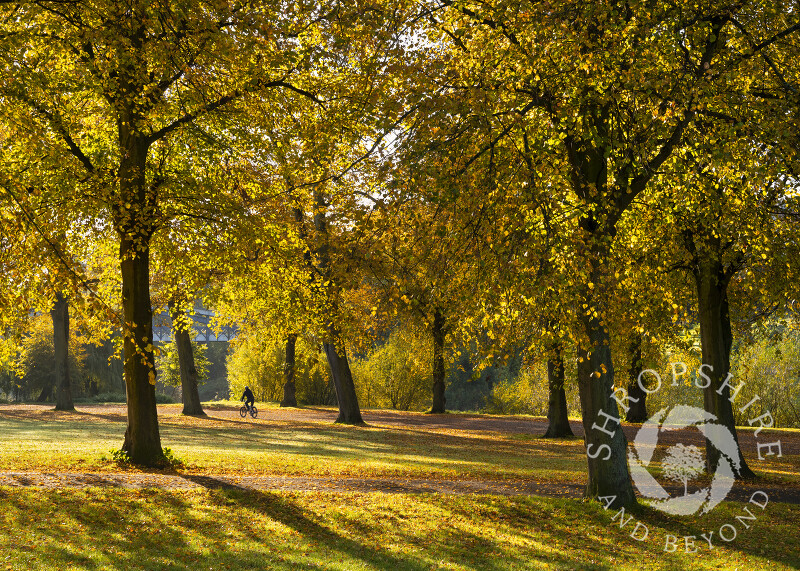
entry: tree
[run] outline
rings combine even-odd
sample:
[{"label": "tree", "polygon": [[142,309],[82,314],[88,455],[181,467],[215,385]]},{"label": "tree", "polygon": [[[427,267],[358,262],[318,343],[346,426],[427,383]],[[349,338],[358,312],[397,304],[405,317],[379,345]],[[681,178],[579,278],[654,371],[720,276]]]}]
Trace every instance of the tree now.
[{"label": "tree", "polygon": [[[372,157],[381,153],[382,143],[408,113],[402,91],[397,87],[410,65],[405,61],[406,7],[383,12],[359,7],[330,20],[313,43],[336,47],[318,54],[319,83],[313,98],[288,93],[274,99],[249,100],[242,103],[254,122],[237,132],[248,184],[245,192],[254,192],[249,208],[264,218],[256,239],[263,245],[251,261],[260,267],[257,272],[271,270],[268,287],[256,287],[261,295],[273,301],[280,311],[269,309],[268,318],[287,340],[287,369],[291,359],[291,336],[300,333],[321,338],[336,388],[340,412],[337,422],[362,424],[358,401],[347,359],[347,346],[358,333],[342,302],[343,293],[358,288],[360,275],[350,254],[360,248],[355,229],[363,220],[363,208],[357,195],[364,196]],[[285,199],[275,209],[267,207],[280,201],[264,199],[265,195]],[[281,108],[281,114],[261,112],[276,104]],[[269,223],[277,215],[282,220],[278,231]]]},{"label": "tree", "polygon": [[561,438],[574,436],[569,423],[566,399],[565,384],[564,362],[560,347],[556,346],[547,361],[548,389],[548,426],[543,436],[547,438]]},{"label": "tree", "polygon": [[[205,347],[194,342],[187,333],[188,340],[191,347],[191,363],[185,363],[186,353],[181,351],[180,343],[176,335],[172,342],[161,346],[156,361],[159,382],[170,387],[180,387],[184,406],[182,415],[201,416],[205,415],[200,405],[200,413],[192,413],[191,404],[195,399],[199,405],[199,398],[194,398],[190,395],[188,399],[185,395],[187,390],[192,391],[191,383],[194,383],[194,392],[197,393],[197,385],[207,379],[210,363],[206,355]],[[173,321],[173,328],[177,327]]]},{"label": "tree", "polygon": [[[441,177],[416,181],[425,191],[388,191],[370,214],[369,224],[359,230],[366,235],[365,248],[357,261],[372,277],[371,283],[381,298],[372,311],[377,319],[380,314],[389,320],[399,315],[409,321],[421,321],[429,333],[432,344],[430,371],[432,403],[429,413],[440,414],[446,412],[445,381],[447,356],[446,339],[464,329],[469,321],[469,315],[480,311],[481,290],[488,285],[493,266],[487,258],[488,254],[480,243],[488,229],[482,226],[480,218],[486,214],[470,212],[470,204],[444,206],[436,203],[435,194],[452,181],[447,181],[447,173],[443,172]],[[411,176],[409,172],[398,171],[395,176]]]},{"label": "tree", "polygon": [[[658,236],[664,246],[659,267],[684,270],[691,280],[694,307],[692,319],[699,324],[702,353],[703,377],[697,381],[703,389],[704,408],[732,433],[738,445],[733,402],[737,394],[730,365],[737,313],[741,316],[740,333],[746,330],[745,322],[759,318],[759,308],[770,308],[776,299],[775,286],[786,273],[781,252],[791,230],[773,215],[774,204],[785,201],[788,188],[781,172],[785,167],[785,154],[775,147],[768,154],[752,148],[772,139],[771,134],[763,128],[770,120],[761,121],[747,104],[747,94],[736,91],[737,97],[728,99],[713,110],[713,116],[698,120],[690,133],[695,149],[677,162],[673,177],[651,197],[653,212],[642,217],[645,236]],[[751,264],[759,267],[759,274],[771,276],[771,295],[765,287],[745,282],[744,269]],[[711,442],[706,441],[706,459],[709,472],[715,472],[722,453]],[[753,478],[753,474],[739,448],[736,478]],[[716,147],[724,140],[724,153],[704,148],[709,138]],[[735,117],[736,130],[725,124]]]},{"label": "tree", "polygon": [[58,292],[51,314],[53,325],[53,340],[55,363],[56,405],[56,410],[70,411],[74,410],[69,364],[69,307],[68,300],[62,293]]},{"label": "tree", "polygon": [[[177,182],[161,175],[158,169],[170,152],[169,141],[178,138],[190,152],[190,139],[200,136],[195,126],[251,91],[284,89],[305,91],[290,82],[308,62],[310,49],[297,49],[297,34],[321,21],[316,13],[307,13],[302,6],[252,6],[231,2],[188,2],[175,7],[147,2],[66,3],[55,1],[3,6],[1,15],[5,24],[0,50],[4,66],[1,94],[31,128],[39,133],[66,159],[53,168],[64,207],[89,213],[87,217],[74,216],[75,222],[85,224],[99,217],[107,217],[118,234],[122,287],[122,311],[125,378],[128,398],[128,421],[123,448],[135,464],[152,465],[163,461],[155,404],[151,301],[149,285],[151,240],[165,219],[175,212],[168,205],[184,206]],[[222,188],[199,185],[195,188],[211,200]]]},{"label": "tree", "polygon": [[[14,388],[18,399],[27,399],[33,397],[42,402],[55,400],[58,405],[59,379],[55,371],[58,365],[54,348],[54,330],[51,315],[43,314],[28,319],[27,323],[19,324],[25,330],[13,343],[13,356],[9,356],[7,370],[11,373],[10,386],[4,387],[4,391]],[[87,389],[89,373],[85,364],[86,353],[85,338],[75,335],[66,339],[69,343],[67,367],[71,374],[70,393],[83,394]]]},{"label": "tree", "polygon": [[579,381],[589,472],[587,497],[613,497],[615,506],[635,503],[625,458],[625,439],[619,427],[617,404],[611,397],[614,377],[609,330],[609,301],[614,295],[609,263],[619,223],[635,199],[647,192],[657,174],[670,167],[699,109],[715,97],[724,77],[715,71],[741,59],[729,48],[731,39],[741,37],[732,19],[741,6],[686,7],[667,3],[656,6],[611,2],[600,5],[566,1],[536,5],[481,3],[478,7],[454,2],[438,24],[451,41],[455,61],[473,72],[462,88],[489,90],[495,103],[490,119],[496,123],[495,136],[481,149],[488,154],[529,121],[540,124],[541,150],[558,150],[561,178],[572,193],[564,202],[578,211],[573,237],[576,256],[572,281],[567,290],[580,308]]},{"label": "tree", "polygon": [[295,357],[297,333],[289,333],[286,339],[284,370],[284,394],[280,404],[281,407],[297,407],[295,376],[296,370],[296,355]]},{"label": "tree", "polygon": [[627,393],[629,397],[627,404],[630,408],[626,412],[626,421],[633,423],[643,423],[648,419],[646,399],[647,395],[646,391],[640,384],[642,371],[644,370],[642,359],[642,338],[639,334],[630,344],[629,349],[630,366],[628,370],[628,374]]}]

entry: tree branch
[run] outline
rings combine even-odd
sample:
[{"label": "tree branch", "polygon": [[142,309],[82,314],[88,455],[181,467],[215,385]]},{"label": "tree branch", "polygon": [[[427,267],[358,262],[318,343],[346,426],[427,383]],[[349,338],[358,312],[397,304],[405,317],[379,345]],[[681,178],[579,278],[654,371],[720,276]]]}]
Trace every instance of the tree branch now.
[{"label": "tree branch", "polygon": [[95,167],[89,158],[81,149],[69,133],[62,119],[57,111],[51,111],[47,109],[41,104],[33,99],[24,91],[4,90],[1,92],[8,96],[18,100],[25,104],[38,114],[44,117],[56,133],[60,136],[71,152],[83,165],[89,173],[95,173]]}]

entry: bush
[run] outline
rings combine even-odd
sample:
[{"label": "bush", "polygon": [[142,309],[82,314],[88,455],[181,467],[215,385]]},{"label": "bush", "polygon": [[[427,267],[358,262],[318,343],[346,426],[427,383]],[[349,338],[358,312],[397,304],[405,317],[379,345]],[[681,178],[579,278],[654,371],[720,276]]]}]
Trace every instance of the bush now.
[{"label": "bush", "polygon": [[282,397],[284,352],[279,341],[264,337],[245,337],[237,339],[233,346],[233,351],[228,358],[228,367],[230,386],[230,398],[234,400],[238,399],[247,385],[251,388],[257,401],[279,401]]},{"label": "bush", "polygon": [[87,399],[80,399],[88,402],[97,403],[125,403],[127,399],[125,393],[101,393],[97,395],[91,397]]},{"label": "bush", "polygon": [[[536,416],[546,416],[548,411],[549,397],[549,385],[546,360],[523,365],[517,377],[512,377],[507,368],[497,368],[496,376],[497,380],[493,385],[491,392],[486,398],[486,404],[483,411],[492,414],[526,414]],[[576,415],[580,413],[580,401],[576,381],[577,368],[574,361],[566,360],[565,365],[565,387],[568,411]]]},{"label": "bush", "polygon": [[[760,335],[750,344],[740,347],[732,356],[731,370],[735,374],[730,384],[735,387],[741,383],[745,384],[734,401],[734,415],[737,424],[747,426],[748,420],[769,412],[773,418],[776,427],[800,427],[800,333],[787,330],[771,339]],[[743,413],[739,409],[757,396],[758,400]]]},{"label": "bush", "polygon": [[[285,353],[285,339],[273,339],[267,336],[256,338],[252,336],[241,336],[232,346],[233,350],[228,357],[229,392],[231,400],[239,400],[245,386],[250,386],[257,401],[280,401],[283,397]],[[320,353],[315,342],[299,337],[296,344],[295,365],[295,375],[296,397],[299,404],[318,405],[336,404],[335,397],[325,356]]]},{"label": "bush", "polygon": [[401,410],[420,410],[430,407],[432,379],[432,342],[425,330],[407,327],[393,331],[384,344],[376,349],[364,359],[354,361],[351,366],[360,404],[366,408],[391,408]]},{"label": "bush", "polygon": [[[511,378],[507,371],[502,369],[495,372],[495,378],[491,391],[486,398],[486,404],[482,411],[490,414],[525,414],[536,415],[546,414],[547,404],[547,395],[537,394],[537,386],[542,384],[537,382],[541,376],[541,367],[533,365],[524,368],[516,378]],[[546,388],[546,372],[545,370],[544,384]]]}]

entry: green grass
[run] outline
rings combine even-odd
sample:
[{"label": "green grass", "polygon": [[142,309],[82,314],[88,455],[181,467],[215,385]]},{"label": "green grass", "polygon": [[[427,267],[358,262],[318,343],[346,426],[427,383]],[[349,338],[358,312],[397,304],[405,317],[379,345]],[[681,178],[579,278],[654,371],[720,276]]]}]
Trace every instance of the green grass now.
[{"label": "green grass", "polygon": [[[232,415],[229,404],[226,418],[220,405],[206,407],[209,418],[193,418],[180,415],[181,405],[161,405],[159,409],[162,443],[184,462],[183,471],[195,474],[281,475],[296,476],[532,480],[566,484],[582,484],[585,480],[586,461],[582,439],[556,440],[542,439],[534,435],[407,426],[402,427],[374,425],[366,427],[335,425],[328,421],[291,420],[291,416],[267,413],[278,406],[262,405],[263,413],[257,422]],[[124,408],[87,407],[76,413],[59,413],[41,407],[25,411],[6,409],[0,410],[0,471],[120,471],[112,460],[110,451],[120,449],[125,428]],[[800,456],[786,453],[781,459],[771,455],[762,461],[748,457],[751,466],[769,485],[800,484]],[[787,430],[786,437],[797,437]]]},{"label": "green grass", "polygon": [[[163,406],[160,410],[162,444],[168,447],[187,464],[186,470],[195,473],[263,474],[319,476],[421,477],[511,479],[530,478],[571,483],[583,482],[585,463],[580,439],[558,442],[497,433],[372,426],[366,428],[337,425],[326,422],[281,422],[215,418],[213,408],[208,410],[210,418],[201,419],[181,417],[179,406]],[[59,414],[43,411],[39,414],[23,418],[0,415],[0,470],[115,471],[119,469],[110,460],[110,450],[120,447],[125,428],[123,420],[99,413]]]},{"label": "green grass", "polygon": [[[730,544],[708,549],[704,541],[696,553],[664,553],[665,536],[699,535],[705,530],[642,508],[635,518],[649,527],[648,540],[639,543],[629,537],[630,524],[622,530],[597,503],[537,498],[458,497],[454,496],[304,493],[264,493],[240,490],[175,492],[104,489],[38,491],[0,488],[0,569],[232,569],[403,570],[452,569],[496,570],[527,569],[792,569],[800,565],[795,507],[769,505],[759,520]],[[726,503],[713,511],[707,530],[734,520],[742,507]]]},{"label": "green grass", "polygon": [[[270,493],[238,489],[177,491],[101,488],[40,490],[0,487],[0,569],[259,569],[378,570],[467,569],[495,571],[510,569],[800,569],[797,506],[770,503],[747,530],[738,523],[739,536],[730,545],[715,539],[713,550],[698,536],[728,523],[736,524],[744,505],[724,502],[703,519],[670,517],[645,507],[637,508],[634,520],[622,529],[598,503],[533,497],[460,496],[363,493],[295,492]],[[576,483],[585,481],[585,458],[581,439],[554,442],[525,434],[383,426],[351,427],[266,414],[256,422],[223,415],[220,409],[208,406],[209,419],[183,418],[179,406],[160,407],[162,443],[189,465],[180,472],[209,475],[235,473],[315,476],[532,479],[554,483]],[[120,446],[126,423],[118,410],[100,406],[74,415],[38,408],[0,410],[0,470],[119,472],[109,453]],[[785,475],[787,482],[797,480],[797,455],[754,466]],[[696,536],[697,553],[663,551],[667,536]],[[643,543],[629,537],[636,520],[650,529]]]}]

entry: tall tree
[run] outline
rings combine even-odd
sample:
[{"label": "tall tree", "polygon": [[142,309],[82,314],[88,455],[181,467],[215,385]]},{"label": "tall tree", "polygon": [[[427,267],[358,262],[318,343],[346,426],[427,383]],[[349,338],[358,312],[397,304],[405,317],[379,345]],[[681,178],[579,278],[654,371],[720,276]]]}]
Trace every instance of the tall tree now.
[{"label": "tall tree", "polygon": [[731,20],[742,5],[686,6],[671,3],[650,5],[615,2],[585,4],[568,0],[537,5],[515,3],[447,4],[438,23],[453,45],[454,59],[471,72],[460,85],[465,89],[490,89],[497,104],[491,118],[496,124],[495,135],[482,149],[488,154],[527,120],[536,121],[548,135],[542,149],[557,149],[572,198],[569,202],[579,211],[574,241],[577,257],[574,289],[582,331],[578,359],[579,383],[589,471],[586,496],[613,498],[613,505],[627,505],[635,502],[627,468],[624,436],[620,428],[616,402],[611,397],[615,376],[610,347],[608,306],[613,294],[613,282],[608,273],[610,257],[619,222],[634,200],[647,190],[658,172],[669,167],[700,107],[713,98],[722,76],[716,72],[738,56],[727,49],[731,39],[742,36]]},{"label": "tall tree", "polygon": [[[319,21],[319,14],[298,5],[294,7],[195,1],[176,6],[149,2],[65,2],[54,1],[4,5],[0,14],[3,24],[0,52],[4,66],[0,91],[17,112],[28,117],[29,127],[43,133],[68,157],[59,172],[71,175],[75,191],[63,194],[65,206],[90,211],[89,220],[106,214],[117,232],[122,283],[122,318],[124,330],[124,367],[128,401],[128,421],[123,448],[134,463],[150,465],[163,461],[154,391],[155,378],[152,337],[152,314],[149,285],[151,240],[170,210],[164,206],[175,200],[182,205],[174,182],[154,174],[160,150],[172,137],[192,138],[197,121],[211,117],[250,91],[277,89],[304,90],[290,82],[308,62],[308,49],[298,49],[296,37]],[[218,189],[206,188],[208,198]]]}]

